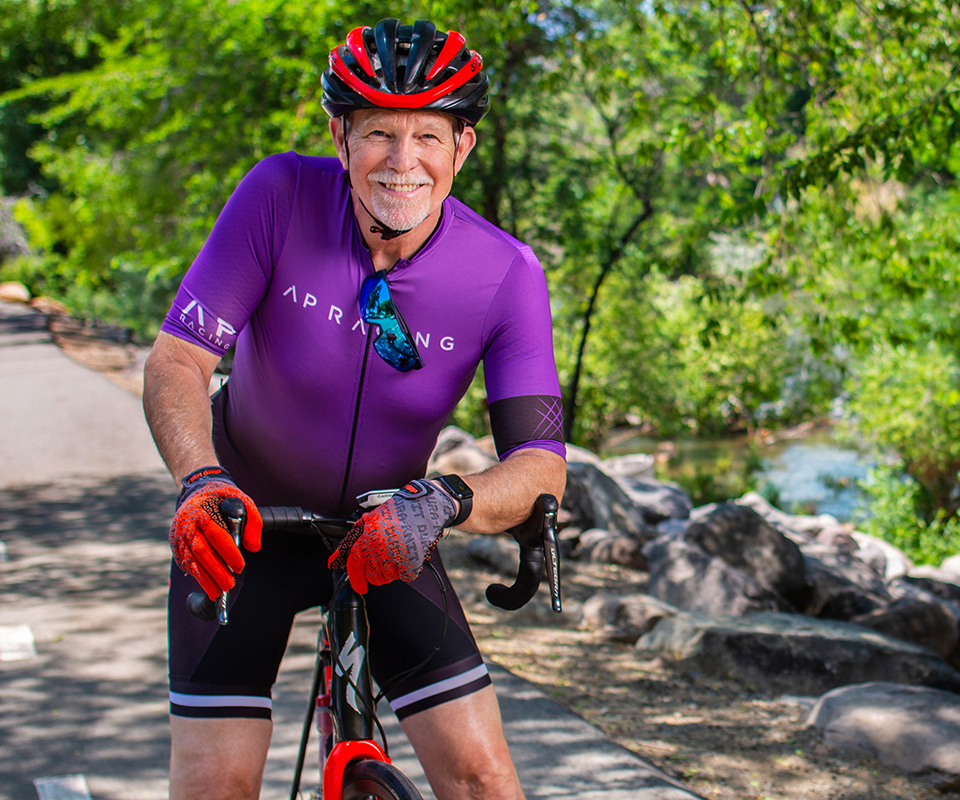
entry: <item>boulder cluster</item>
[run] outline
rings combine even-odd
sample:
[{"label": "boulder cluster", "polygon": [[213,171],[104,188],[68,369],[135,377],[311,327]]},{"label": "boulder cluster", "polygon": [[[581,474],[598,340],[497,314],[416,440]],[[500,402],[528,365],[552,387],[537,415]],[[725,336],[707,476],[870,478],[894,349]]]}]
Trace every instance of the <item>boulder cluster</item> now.
[{"label": "boulder cluster", "polygon": [[[736,680],[760,691],[810,697],[808,724],[823,729],[828,744],[862,750],[911,774],[929,771],[960,777],[960,553],[936,567],[916,567],[903,552],[828,515],[797,516],[784,513],[753,492],[731,501],[695,508],[681,487],[654,479],[652,457],[639,455],[603,460],[584,450],[569,448],[567,488],[561,508],[561,543],[563,559],[617,564],[637,571],[637,592],[623,595],[597,594],[582,605],[580,623],[635,647],[639,657],[668,659],[693,671]],[[494,462],[485,445],[455,428],[445,430],[430,467],[438,472],[480,470]]]}]

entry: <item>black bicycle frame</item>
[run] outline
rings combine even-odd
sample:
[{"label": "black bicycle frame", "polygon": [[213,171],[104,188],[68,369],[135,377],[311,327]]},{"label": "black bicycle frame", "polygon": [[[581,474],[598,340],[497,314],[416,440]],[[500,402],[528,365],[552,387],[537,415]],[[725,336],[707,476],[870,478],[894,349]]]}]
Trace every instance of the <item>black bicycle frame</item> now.
[{"label": "black bicycle frame", "polygon": [[332,599],[328,619],[328,632],[332,657],[331,704],[338,712],[334,716],[336,738],[341,741],[369,740],[373,738],[374,700],[373,683],[370,671],[368,653],[369,630],[363,599],[337,570],[333,575],[338,588]]}]

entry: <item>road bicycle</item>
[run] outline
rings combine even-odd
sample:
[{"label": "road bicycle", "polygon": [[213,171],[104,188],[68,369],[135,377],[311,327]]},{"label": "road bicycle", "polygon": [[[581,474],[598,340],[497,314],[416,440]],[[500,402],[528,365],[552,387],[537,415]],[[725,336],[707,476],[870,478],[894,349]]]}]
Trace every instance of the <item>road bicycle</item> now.
[{"label": "road bicycle", "polygon": [[[301,800],[300,788],[311,731],[316,727],[320,736],[319,776],[316,788],[306,796],[311,800],[423,800],[413,783],[391,763],[385,735],[375,708],[384,691],[376,692],[366,656],[369,633],[363,597],[352,588],[344,570],[334,570],[334,592],[323,618],[317,648],[317,657],[290,798]],[[505,610],[517,610],[534,597],[545,574],[554,612],[561,612],[560,565],[557,531],[558,500],[546,493],[537,499],[531,518],[508,531],[520,545],[518,573],[513,585],[492,584],[486,588],[488,602]],[[353,525],[356,519],[332,518],[298,507],[260,507],[265,532],[283,530],[319,535],[331,552]],[[202,592],[194,592],[188,599],[189,610],[198,618],[229,624],[229,593],[223,593],[218,601],[212,601]],[[244,508],[240,501],[230,497],[221,503],[221,510],[233,539],[239,544],[244,521]],[[425,666],[428,659],[401,677],[407,677]],[[382,502],[390,493],[377,493]]]}]

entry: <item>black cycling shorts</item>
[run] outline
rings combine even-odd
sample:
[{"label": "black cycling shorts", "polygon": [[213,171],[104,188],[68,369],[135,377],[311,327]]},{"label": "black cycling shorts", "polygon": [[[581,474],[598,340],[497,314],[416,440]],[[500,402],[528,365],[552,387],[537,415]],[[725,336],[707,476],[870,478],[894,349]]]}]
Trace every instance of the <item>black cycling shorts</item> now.
[{"label": "black cycling shorts", "polygon": [[[232,594],[228,626],[194,618],[187,609],[186,597],[200,587],[173,565],[168,614],[171,713],[178,716],[216,718],[227,717],[270,718],[272,692],[296,612],[328,604],[332,591],[332,576],[326,565],[329,554],[319,537],[295,533],[265,532],[259,553],[245,553],[246,565]],[[492,683],[436,548],[431,559],[445,587],[450,617],[444,637],[444,598],[437,577],[428,565],[414,582],[370,586],[366,599],[370,631],[369,655],[372,674],[399,718],[474,692]],[[428,657],[442,638],[442,644],[423,669],[395,684],[393,680]]]}]

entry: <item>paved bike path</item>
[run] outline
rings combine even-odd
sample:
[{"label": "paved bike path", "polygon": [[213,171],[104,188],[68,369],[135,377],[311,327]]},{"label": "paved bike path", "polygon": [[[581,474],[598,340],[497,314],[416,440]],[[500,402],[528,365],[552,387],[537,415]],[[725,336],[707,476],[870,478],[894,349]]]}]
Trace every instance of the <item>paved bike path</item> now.
[{"label": "paved bike path", "polygon": [[[164,605],[169,557],[165,528],[172,510],[172,486],[146,429],[138,398],[67,358],[51,340],[42,315],[23,305],[0,302],[0,800],[160,800],[166,797],[168,757]],[[492,664],[510,743],[529,800],[549,797],[585,800],[696,800],[697,795],[681,787],[516,676]],[[307,613],[296,624],[275,695],[276,732],[264,782],[263,798],[287,797],[312,661],[316,618]],[[419,768],[395,721],[387,722],[394,760],[429,794]]]}]

